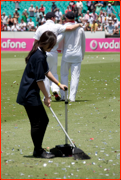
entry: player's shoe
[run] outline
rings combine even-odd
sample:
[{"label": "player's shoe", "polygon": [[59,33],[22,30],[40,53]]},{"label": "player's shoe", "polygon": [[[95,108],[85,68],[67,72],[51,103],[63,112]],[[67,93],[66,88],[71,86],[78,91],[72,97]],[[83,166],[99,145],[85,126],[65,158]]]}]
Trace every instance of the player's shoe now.
[{"label": "player's shoe", "polygon": [[70,102],[75,102],[75,100],[71,100],[69,99]]},{"label": "player's shoe", "polygon": [[60,101],[65,101],[65,99],[60,98]]},{"label": "player's shoe", "polygon": [[55,95],[55,100],[58,101],[61,99],[57,92],[55,90],[53,93],[54,97]]}]

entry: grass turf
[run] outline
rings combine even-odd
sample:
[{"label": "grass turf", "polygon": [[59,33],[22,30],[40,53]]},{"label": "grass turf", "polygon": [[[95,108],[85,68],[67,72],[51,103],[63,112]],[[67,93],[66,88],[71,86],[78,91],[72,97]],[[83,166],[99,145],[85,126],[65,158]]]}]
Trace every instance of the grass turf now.
[{"label": "grass turf", "polygon": [[[48,160],[46,159],[37,159],[32,157],[33,146],[30,135],[30,126],[28,118],[23,107],[16,103],[16,99],[21,77],[25,67],[24,57],[26,57],[27,53],[1,53],[1,179],[59,179],[87,179],[85,178],[94,179],[119,179],[120,177],[120,121],[120,53],[86,53],[85,58],[82,63],[81,70],[81,74],[76,98],[76,102],[69,102],[68,107],[68,134],[75,144],[90,156],[91,156],[91,160],[82,160],[74,161],[72,157],[66,158],[56,158]],[[44,138],[43,147],[50,149],[56,145],[65,143],[65,136],[58,124],[47,107],[45,107],[49,117],[50,121]],[[55,102],[53,95],[51,105],[57,116],[63,125],[64,127],[65,117],[65,106],[64,102]],[[58,55],[58,74],[60,80],[60,74],[61,54]],[[70,73],[69,75],[69,86],[70,84]],[[43,98],[42,92],[40,97]]]}]

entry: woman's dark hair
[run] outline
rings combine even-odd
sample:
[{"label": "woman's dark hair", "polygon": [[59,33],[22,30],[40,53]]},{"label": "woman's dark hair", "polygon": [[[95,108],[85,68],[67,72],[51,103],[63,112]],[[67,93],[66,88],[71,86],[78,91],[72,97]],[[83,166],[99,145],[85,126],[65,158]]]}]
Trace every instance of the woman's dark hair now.
[{"label": "woman's dark hair", "polygon": [[26,64],[27,64],[31,56],[35,53],[38,48],[38,47],[42,47],[41,48],[46,45],[48,44],[48,49],[51,49],[55,46],[57,39],[56,35],[51,31],[45,31],[41,36],[39,40],[40,41],[35,42],[32,49],[29,53],[27,57],[25,59]]}]

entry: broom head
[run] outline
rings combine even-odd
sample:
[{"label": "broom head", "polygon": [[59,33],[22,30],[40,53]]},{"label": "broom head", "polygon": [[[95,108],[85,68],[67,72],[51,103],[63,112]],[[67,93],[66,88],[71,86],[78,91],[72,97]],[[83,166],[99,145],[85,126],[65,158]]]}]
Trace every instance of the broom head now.
[{"label": "broom head", "polygon": [[83,151],[75,146],[72,151],[73,153],[74,160],[81,159],[82,160],[87,159],[91,159],[91,157],[90,157]]}]

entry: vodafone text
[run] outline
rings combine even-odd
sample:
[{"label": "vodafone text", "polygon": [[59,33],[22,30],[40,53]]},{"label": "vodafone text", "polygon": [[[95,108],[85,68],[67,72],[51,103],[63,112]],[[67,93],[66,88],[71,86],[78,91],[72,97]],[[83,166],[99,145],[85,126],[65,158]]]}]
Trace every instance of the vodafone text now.
[{"label": "vodafone text", "polygon": [[90,47],[92,50],[96,50],[97,48],[104,49],[102,48],[107,49],[120,49],[120,40],[119,42],[115,42],[115,40],[112,40],[112,42],[97,42],[96,40],[92,40],[90,43]]},{"label": "vodafone text", "polygon": [[18,42],[20,41],[14,42],[9,39],[7,41],[3,41],[3,43],[1,39],[1,47],[7,49],[5,48],[10,48],[15,49],[13,48],[18,48],[21,49],[19,48],[25,49],[26,47],[26,42]]}]

